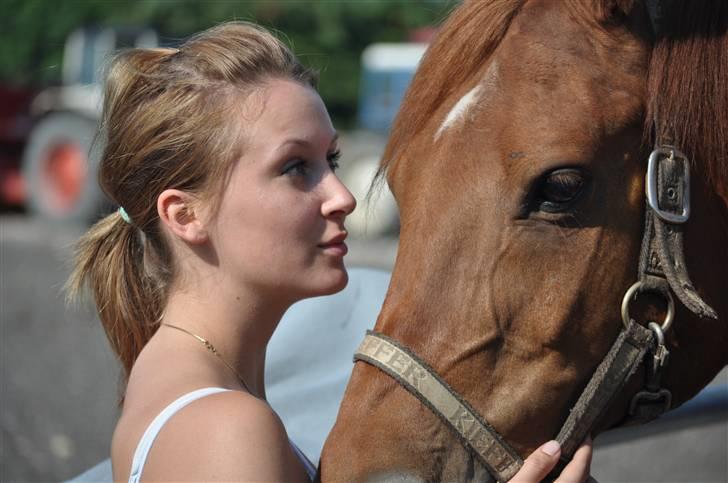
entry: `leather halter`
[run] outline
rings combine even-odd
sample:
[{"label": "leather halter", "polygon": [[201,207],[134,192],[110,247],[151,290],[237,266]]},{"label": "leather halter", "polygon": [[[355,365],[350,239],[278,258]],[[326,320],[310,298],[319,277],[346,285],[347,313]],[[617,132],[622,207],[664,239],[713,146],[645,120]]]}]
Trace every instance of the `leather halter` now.
[{"label": "leather halter", "polygon": [[[646,380],[644,389],[633,396],[629,412],[622,423],[642,423],[654,419],[671,408],[671,393],[660,386],[660,375],[667,362],[668,354],[663,335],[669,330],[674,314],[671,291],[697,316],[716,318],[718,314],[698,296],[688,276],[683,254],[682,226],[690,216],[689,191],[689,160],[671,145],[658,145],[650,155],[647,167],[645,224],[637,281],[626,291],[622,305],[623,329],[575,404],[556,438],[562,445],[561,459],[565,462],[571,459],[578,446],[592,430],[595,424],[642,362],[646,363]],[[392,377],[434,412],[498,481],[509,481],[524,463],[518,454],[492,426],[416,354],[384,335],[369,331],[354,355],[354,361],[363,361],[375,366]],[[661,325],[650,321],[646,329],[629,316],[629,303],[643,292],[657,293],[666,299],[668,307],[667,316]]]},{"label": "leather halter", "polygon": [[[660,385],[660,376],[668,360],[669,352],[665,344],[665,333],[669,330],[674,314],[673,292],[687,308],[700,317],[717,318],[717,314],[697,293],[688,275],[683,250],[683,226],[690,218],[690,163],[686,156],[673,146],[667,128],[655,120],[655,148],[649,156],[645,183],[646,193],[645,222],[638,271],[638,279],[625,293],[621,309],[623,328],[575,404],[556,438],[562,446],[561,458],[563,462],[569,461],[579,445],[591,431],[629,379],[644,361],[646,367],[644,388],[633,396],[628,413],[622,423],[643,423],[656,418],[671,408],[672,394]],[[354,355],[354,361],[363,361],[375,366],[392,377],[435,413],[498,481],[509,481],[524,463],[519,455],[487,421],[413,352],[386,336],[369,331]],[[650,321],[645,328],[630,317],[629,305],[640,293],[656,293],[667,301],[667,315],[662,324]],[[644,0],[655,35],[662,35],[665,0]]]}]

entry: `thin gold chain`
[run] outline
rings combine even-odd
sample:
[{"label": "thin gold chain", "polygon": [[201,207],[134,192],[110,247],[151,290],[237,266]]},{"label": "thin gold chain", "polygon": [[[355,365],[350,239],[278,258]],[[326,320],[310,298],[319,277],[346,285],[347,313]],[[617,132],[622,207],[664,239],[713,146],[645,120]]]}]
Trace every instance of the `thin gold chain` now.
[{"label": "thin gold chain", "polygon": [[242,377],[222,356],[213,345],[213,344],[206,339],[188,330],[178,326],[167,323],[161,323],[161,325],[175,329],[185,333],[191,336],[202,343],[206,347],[208,351],[214,354],[237,378],[245,389],[252,395],[254,395]]}]

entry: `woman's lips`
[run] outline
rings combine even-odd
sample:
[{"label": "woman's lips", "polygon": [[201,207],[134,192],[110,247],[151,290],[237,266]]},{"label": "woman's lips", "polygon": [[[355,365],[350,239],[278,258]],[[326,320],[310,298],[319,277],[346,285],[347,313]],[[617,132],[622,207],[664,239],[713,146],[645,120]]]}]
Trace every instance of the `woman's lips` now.
[{"label": "woman's lips", "polygon": [[345,256],[348,252],[348,248],[345,243],[348,233],[345,231],[341,231],[335,236],[331,238],[325,243],[319,244],[319,246],[325,253],[341,257]]},{"label": "woman's lips", "polygon": [[320,245],[320,247],[325,253],[341,257],[345,256],[348,252],[348,248],[345,242],[341,241],[340,242],[336,242]]}]

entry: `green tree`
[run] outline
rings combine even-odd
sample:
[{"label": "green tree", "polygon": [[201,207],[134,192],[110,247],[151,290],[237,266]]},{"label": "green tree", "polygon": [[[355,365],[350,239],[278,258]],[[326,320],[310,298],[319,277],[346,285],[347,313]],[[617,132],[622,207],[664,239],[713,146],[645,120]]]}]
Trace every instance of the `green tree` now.
[{"label": "green tree", "polygon": [[63,51],[66,38],[74,30],[82,26],[147,26],[156,29],[163,44],[174,45],[193,33],[220,22],[234,19],[255,21],[275,31],[289,43],[304,62],[321,72],[320,90],[334,117],[341,123],[352,120],[356,108],[361,51],[373,42],[405,42],[410,32],[418,28],[437,25],[454,5],[455,0],[254,0],[250,1],[210,0],[0,0],[6,16],[0,19],[0,81],[6,83],[41,86],[60,82]]}]

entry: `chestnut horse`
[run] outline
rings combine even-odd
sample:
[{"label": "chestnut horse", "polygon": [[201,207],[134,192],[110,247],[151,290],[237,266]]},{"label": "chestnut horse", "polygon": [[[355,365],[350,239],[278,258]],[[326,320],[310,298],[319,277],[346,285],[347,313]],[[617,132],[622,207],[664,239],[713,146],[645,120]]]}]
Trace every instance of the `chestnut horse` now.
[{"label": "chestnut horse", "polygon": [[[662,409],[674,408],[695,395],[728,363],[728,86],[728,3],[723,0],[473,0],[464,2],[449,18],[427,51],[397,117],[381,167],[402,213],[400,245],[389,289],[374,331],[384,337],[363,344],[335,424],[321,456],[320,476],[323,481],[464,481],[511,478],[520,461],[541,443],[570,431],[561,428],[573,412],[592,412],[589,424],[577,422],[579,438],[635,420],[634,395],[640,391]],[[576,409],[584,391],[623,331],[623,321],[652,335],[646,350],[633,357],[638,363],[625,368],[614,394],[594,410]],[[469,415],[448,425],[452,415],[432,410],[436,404],[415,390],[418,380],[438,380]],[[478,419],[501,450],[490,451],[514,463],[500,473],[479,457],[477,444],[463,435],[474,427]],[[385,359],[404,371],[382,369]],[[675,174],[677,185],[660,187]],[[645,283],[624,296],[637,279]],[[627,302],[624,319],[620,317],[620,302]],[[657,239],[665,240],[661,248],[650,245]],[[647,287],[653,277],[663,284]],[[375,362],[374,352],[387,356]]]}]

